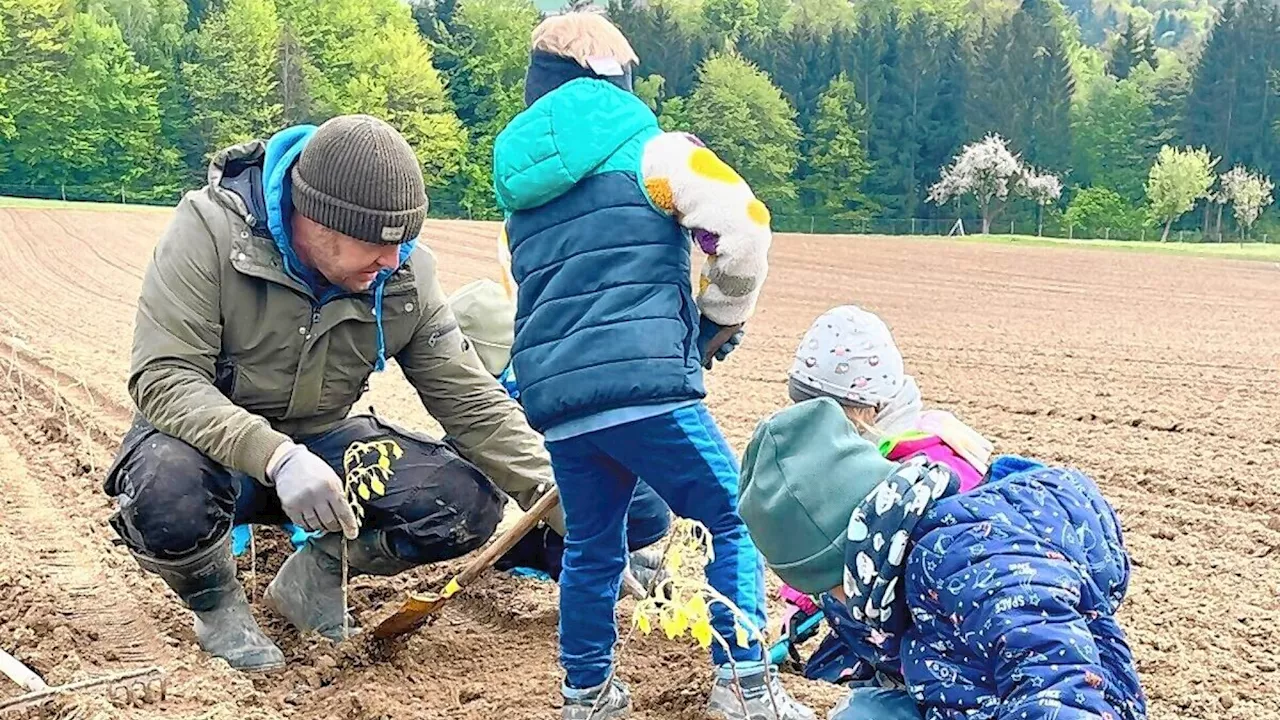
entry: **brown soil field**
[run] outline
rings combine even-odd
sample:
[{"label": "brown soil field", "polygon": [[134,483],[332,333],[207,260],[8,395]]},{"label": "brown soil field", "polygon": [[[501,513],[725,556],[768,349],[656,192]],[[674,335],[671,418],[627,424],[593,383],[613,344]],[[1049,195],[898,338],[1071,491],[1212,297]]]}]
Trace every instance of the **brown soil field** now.
[{"label": "brown soil field", "polygon": [[[785,373],[795,344],[812,318],[832,305],[857,302],[890,322],[928,404],[950,409],[993,439],[998,449],[1076,465],[1097,478],[1120,512],[1136,571],[1122,614],[1151,703],[1151,717],[1161,720],[1263,720],[1280,717],[1280,305],[1280,266],[1270,263],[904,238],[783,236],[776,239],[770,280],[742,348],[709,377],[710,407],[739,451],[758,419],[785,404]],[[151,247],[168,218],[164,213],[25,209],[0,211],[0,585],[0,645],[55,684],[156,663],[168,674],[168,695],[161,704],[113,707],[102,692],[86,691],[47,707],[45,716],[64,718],[532,719],[558,717],[555,587],[494,573],[451,605],[439,622],[390,647],[357,640],[338,646],[300,636],[277,617],[258,609],[265,628],[287,652],[289,668],[268,676],[241,676],[197,650],[189,616],[160,580],[143,573],[117,543],[106,522],[112,506],[101,490],[102,476],[133,410],[125,386],[136,294]],[[618,661],[642,720],[697,719],[710,682],[706,658],[686,642],[648,636],[623,647]],[[479,276],[497,277],[492,224],[429,222],[425,235],[440,259],[446,290]],[[358,578],[351,589],[355,614],[367,622],[390,610],[401,591],[442,585],[454,566],[424,568],[390,580]],[[397,421],[432,427],[412,391],[394,368],[376,378],[368,402]],[[243,560],[244,579],[257,598],[284,555],[280,533],[263,529],[255,578]],[[790,688],[824,714],[841,695],[839,689],[788,677]],[[0,678],[0,700],[19,692]]]}]

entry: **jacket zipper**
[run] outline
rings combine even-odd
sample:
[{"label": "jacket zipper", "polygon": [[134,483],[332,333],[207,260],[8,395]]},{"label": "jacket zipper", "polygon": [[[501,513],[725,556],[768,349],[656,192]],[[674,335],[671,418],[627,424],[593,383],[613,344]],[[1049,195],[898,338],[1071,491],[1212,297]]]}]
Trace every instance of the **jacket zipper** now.
[{"label": "jacket zipper", "polygon": [[444,327],[432,332],[427,341],[428,347],[435,347],[436,343],[444,336],[459,328],[459,324],[455,321],[454,321]]}]

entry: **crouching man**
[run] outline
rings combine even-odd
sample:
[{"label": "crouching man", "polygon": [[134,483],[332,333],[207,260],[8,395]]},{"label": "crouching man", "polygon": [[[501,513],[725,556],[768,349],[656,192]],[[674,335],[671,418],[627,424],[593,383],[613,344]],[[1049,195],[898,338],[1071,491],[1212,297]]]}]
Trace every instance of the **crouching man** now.
[{"label": "crouching man", "polygon": [[[427,207],[423,176],[411,146],[388,124],[368,116],[341,116],[320,125],[291,127],[270,138],[224,149],[212,160],[207,186],[184,196],[155,250],[142,284],[128,385],[139,412],[104,483],[119,505],[110,522],[143,568],[160,575],[194,613],[200,647],[243,671],[281,667],[284,655],[257,627],[236,574],[229,535],[233,524],[290,522],[320,534],[288,559],[265,592],[267,602],[298,628],[338,640],[344,627],[340,559],[345,535],[350,574],[394,575],[415,566],[455,558],[481,546],[495,531],[505,500],[491,480],[528,509],[552,482],[548,455],[521,410],[484,366],[459,328],[437,279],[434,256],[416,243]],[[451,446],[364,416],[347,416],[371,375],[390,357],[394,357],[426,407],[453,439]]]}]

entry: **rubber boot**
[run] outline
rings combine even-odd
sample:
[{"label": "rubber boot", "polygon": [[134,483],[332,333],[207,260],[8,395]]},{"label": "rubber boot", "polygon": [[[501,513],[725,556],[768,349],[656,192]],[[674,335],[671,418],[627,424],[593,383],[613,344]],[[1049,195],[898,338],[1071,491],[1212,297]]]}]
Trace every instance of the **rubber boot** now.
[{"label": "rubber boot", "polygon": [[670,576],[665,566],[665,559],[662,548],[657,543],[630,553],[624,573],[623,589],[638,599],[643,599]]},{"label": "rubber boot", "polygon": [[160,576],[178,595],[195,616],[194,626],[200,647],[210,654],[223,659],[233,668],[244,671],[264,671],[284,667],[284,655],[276,645],[263,634],[253,617],[243,588],[236,577],[236,568],[228,535],[223,537],[211,548],[178,560],[159,560],[134,553],[134,557],[143,568]]},{"label": "rubber boot", "polygon": [[[344,641],[344,613],[341,562],[343,538],[340,534],[327,534],[311,540],[287,559],[264,593],[264,599],[303,633],[313,631],[334,642]],[[389,576],[399,574],[415,565],[394,557],[386,547],[384,534],[378,531],[366,531],[347,544],[348,579],[363,575]],[[350,615],[346,613],[346,628],[352,636],[359,631]]]}]

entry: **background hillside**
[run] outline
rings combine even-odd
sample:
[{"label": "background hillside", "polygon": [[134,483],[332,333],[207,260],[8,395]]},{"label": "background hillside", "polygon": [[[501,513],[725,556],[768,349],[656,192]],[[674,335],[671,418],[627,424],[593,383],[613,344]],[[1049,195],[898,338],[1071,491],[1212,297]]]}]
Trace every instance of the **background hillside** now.
[{"label": "background hillside", "polygon": [[[1204,0],[1021,0],[611,0],[606,9],[632,40],[642,60],[637,89],[666,125],[694,131],[738,167],[771,206],[781,228],[907,232],[907,221],[974,216],[970,202],[940,207],[927,199],[941,168],[967,143],[998,132],[1027,165],[1060,177],[1066,191],[1043,212],[1047,227],[1061,229],[1066,217],[1085,234],[1134,235],[1152,224],[1144,185],[1161,145],[1205,146],[1218,161],[1217,174],[1237,165],[1274,177],[1280,170],[1280,12],[1272,0],[1233,0],[1219,10]],[[318,122],[338,112],[371,112],[396,124],[417,147],[432,188],[433,211],[443,216],[495,217],[488,166],[494,134],[520,109],[529,31],[542,14],[565,4],[524,0],[108,0],[0,0],[0,194],[167,203],[202,180],[210,151],[299,122]],[[1210,198],[1177,227],[1232,231],[1232,217]],[[1008,207],[1001,222],[1034,220],[1038,206],[1021,199]],[[1277,234],[1266,214],[1255,233]]]}]

